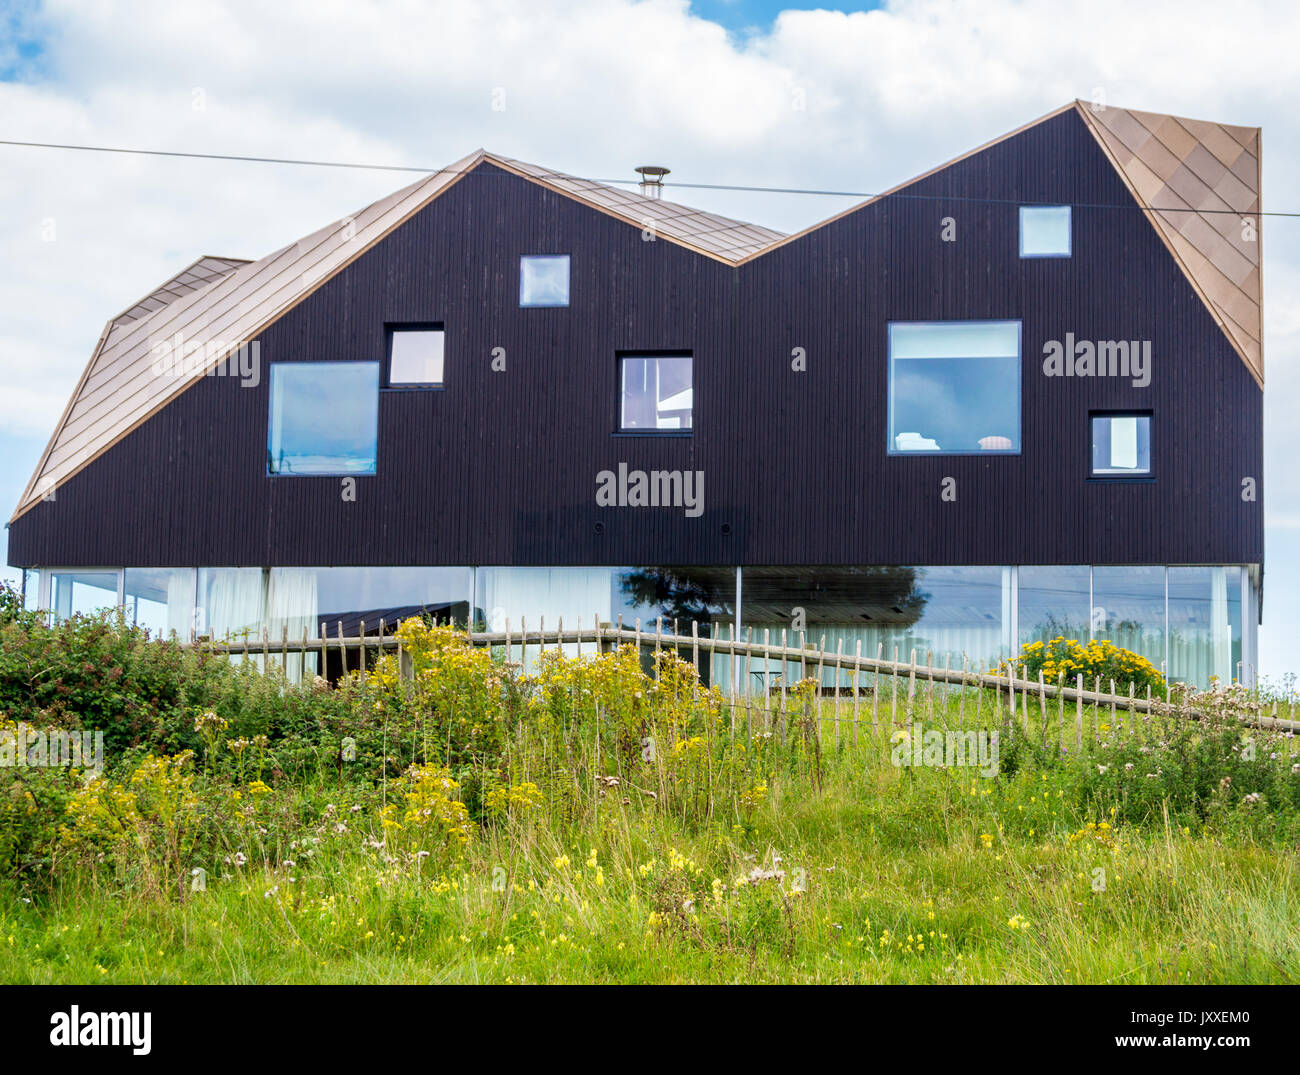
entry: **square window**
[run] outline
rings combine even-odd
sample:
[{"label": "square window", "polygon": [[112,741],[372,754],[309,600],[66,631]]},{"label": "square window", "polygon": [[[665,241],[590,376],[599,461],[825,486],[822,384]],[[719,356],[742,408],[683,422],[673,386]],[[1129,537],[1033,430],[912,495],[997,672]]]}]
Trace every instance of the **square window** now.
[{"label": "square window", "polygon": [[388,387],[442,387],[444,368],[444,333],[441,327],[391,328],[389,336],[389,354]]},{"label": "square window", "polygon": [[888,328],[889,351],[888,454],[936,453],[945,454],[1019,453],[1021,417],[1021,334],[1019,321],[984,322],[956,321],[927,323],[891,323]]},{"label": "square window", "polygon": [[526,256],[521,257],[520,294],[520,306],[525,307],[565,307],[569,305],[569,255]]},{"label": "square window", "polygon": [[379,362],[283,362],[270,365],[270,412],[268,436],[268,473],[272,475],[322,475],[375,474],[377,463],[377,439]]},{"label": "square window", "polygon": [[1019,208],[1020,258],[1053,257],[1070,257],[1072,253],[1071,228],[1071,206],[1023,206]]},{"label": "square window", "polygon": [[620,357],[620,430],[638,432],[674,432],[691,430],[693,410],[692,356],[632,355]]},{"label": "square window", "polygon": [[1150,450],[1150,415],[1132,414],[1128,415],[1093,415],[1091,419],[1092,443],[1092,474],[1096,476],[1115,477],[1133,476],[1144,477],[1151,475]]}]

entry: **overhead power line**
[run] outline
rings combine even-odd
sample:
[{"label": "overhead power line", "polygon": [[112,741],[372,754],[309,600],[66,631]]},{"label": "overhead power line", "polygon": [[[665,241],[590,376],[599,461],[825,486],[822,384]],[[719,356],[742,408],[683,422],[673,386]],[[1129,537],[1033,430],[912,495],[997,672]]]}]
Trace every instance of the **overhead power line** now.
[{"label": "overhead power line", "polygon": [[[0,145],[112,154],[319,167],[358,170],[458,174],[447,168],[267,157],[257,156],[22,141],[0,139]],[[1020,200],[983,197],[917,194],[900,191],[879,193],[821,189],[682,182],[664,180],[663,187],[772,194],[792,194],[867,199],[886,197],[929,201],[1016,205],[1031,204]],[[1075,208],[1169,213],[1184,212],[1260,217],[1300,217],[1300,212],[1262,211],[1250,214],[1230,209],[1165,208],[1097,203],[1072,203]],[[577,181],[613,185],[640,184],[638,179],[599,179],[573,176]]]}]

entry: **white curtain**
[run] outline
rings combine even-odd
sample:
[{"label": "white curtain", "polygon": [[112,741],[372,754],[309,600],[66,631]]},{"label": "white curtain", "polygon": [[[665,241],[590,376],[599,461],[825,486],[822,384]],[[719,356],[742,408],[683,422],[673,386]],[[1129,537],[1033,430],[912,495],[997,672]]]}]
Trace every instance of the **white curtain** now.
[{"label": "white curtain", "polygon": [[[311,639],[318,635],[318,594],[316,570],[311,568],[273,568],[270,573],[267,598],[269,629],[272,641],[283,640],[286,630],[288,639],[300,641],[305,633]],[[317,668],[317,655],[290,654],[285,672],[291,681],[299,682],[304,674],[315,675]]]},{"label": "white curtain", "polygon": [[199,582],[200,602],[198,621],[199,630],[210,632],[217,640],[232,636],[242,637],[247,630],[249,639],[261,639],[264,622],[264,583],[262,570],[254,568],[201,569]]},{"label": "white curtain", "polygon": [[[1212,653],[1212,663],[1211,674],[1217,675],[1222,684],[1230,684],[1235,676],[1231,664],[1231,648],[1232,636],[1228,608],[1228,567],[1216,567],[1211,569],[1211,599],[1210,638]],[[1208,675],[1204,681],[1208,685]]]},{"label": "white curtain", "polygon": [[[530,631],[536,631],[544,622],[548,630],[557,627],[562,618],[565,628],[576,627],[580,616],[584,627],[593,627],[596,620],[610,621],[612,574],[608,568],[522,568],[480,568],[484,608],[490,628],[504,630],[508,619],[511,634],[518,635],[522,619]],[[529,648],[526,671],[534,671],[535,648]],[[571,644],[564,647],[569,656],[577,654],[577,647]]]},{"label": "white curtain", "polygon": [[176,569],[168,572],[166,587],[166,638],[174,634],[178,639],[187,640],[191,638],[193,624],[194,576],[194,569]]}]

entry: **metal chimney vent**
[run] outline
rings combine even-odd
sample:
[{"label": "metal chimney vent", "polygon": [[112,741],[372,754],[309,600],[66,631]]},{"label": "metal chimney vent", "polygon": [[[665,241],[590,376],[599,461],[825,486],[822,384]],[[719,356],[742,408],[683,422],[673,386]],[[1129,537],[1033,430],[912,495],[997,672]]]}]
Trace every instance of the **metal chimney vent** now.
[{"label": "metal chimney vent", "polygon": [[658,199],[662,198],[663,182],[663,177],[670,173],[670,169],[660,166],[640,166],[634,170],[641,175],[640,192],[646,197]]}]

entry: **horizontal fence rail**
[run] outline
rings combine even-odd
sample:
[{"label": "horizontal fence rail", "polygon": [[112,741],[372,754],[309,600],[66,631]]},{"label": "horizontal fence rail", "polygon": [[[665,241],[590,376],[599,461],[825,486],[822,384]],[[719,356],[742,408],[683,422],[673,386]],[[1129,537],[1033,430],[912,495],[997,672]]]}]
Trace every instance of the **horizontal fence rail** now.
[{"label": "horizontal fence rail", "polygon": [[[1072,685],[1020,678],[1013,673],[978,671],[964,665],[959,669],[917,663],[917,651],[911,650],[908,660],[884,658],[882,643],[874,657],[844,652],[842,640],[835,651],[826,650],[824,635],[816,645],[808,645],[808,632],[782,629],[777,642],[767,628],[762,641],[755,641],[750,628],[742,641],[731,624],[729,637],[699,635],[699,621],[692,621],[690,634],[663,631],[663,621],[656,621],[653,632],[637,620],[634,627],[593,617],[592,626],[565,627],[562,619],[551,629],[540,616],[535,631],[522,619],[516,632],[508,619],[501,631],[463,631],[470,644],[506,647],[509,660],[518,646],[522,664],[530,650],[591,644],[596,653],[629,643],[639,650],[689,650],[698,675],[701,654],[730,658],[731,695],[752,698],[751,674],[766,676],[761,693],[773,692],[772,679],[778,679],[782,697],[791,689],[782,671],[773,672],[771,664],[799,664],[801,680],[814,677],[820,695],[823,676],[828,669],[836,681],[830,692],[837,700],[835,722],[838,739],[840,691],[847,690],[853,701],[854,717],[844,719],[856,728],[861,676],[870,675],[874,705],[878,678],[888,677],[896,693],[899,680],[908,680],[908,699],[914,698],[918,684],[985,688],[1007,696],[1010,714],[1015,715],[1018,704],[1026,721],[1035,698],[1045,724],[1048,698],[1062,706],[1066,702],[1125,712],[1202,720],[1210,714],[1160,699],[1137,695],[1130,682],[1128,695],[1118,691],[1112,679],[1106,692],[1099,676],[1089,688],[1080,674]],[[261,637],[221,642],[206,638],[179,644],[208,653],[267,658],[338,653],[344,671],[364,671],[381,653],[402,652],[401,642],[382,618],[374,635],[367,634],[365,621],[358,622],[359,635],[345,637],[341,621],[333,638],[322,622],[319,638],[306,633],[292,640],[286,628],[274,641],[264,629]],[[1239,721],[1244,725],[1291,733],[1300,731],[1300,721],[1279,717],[1274,702],[1272,715],[1252,714]],[[798,634],[799,645],[789,645],[789,635]],[[880,719],[874,710],[870,722],[874,728]],[[754,659],[763,662],[759,669],[750,668]]]}]

